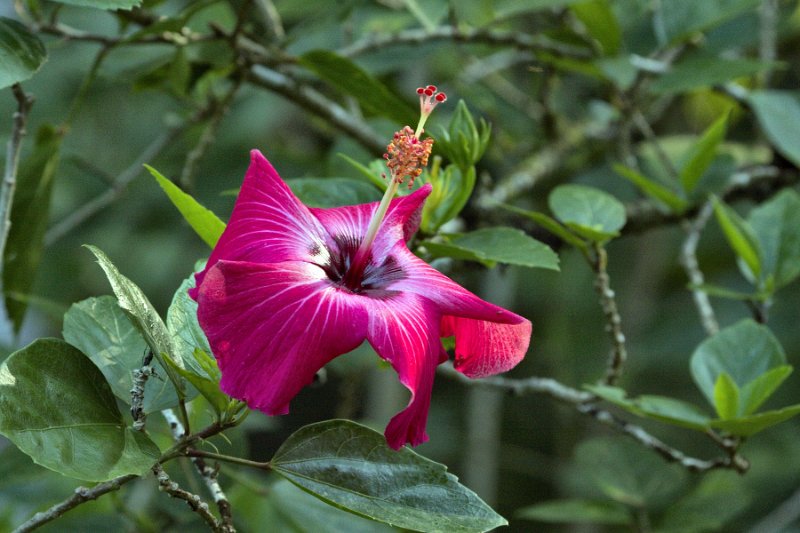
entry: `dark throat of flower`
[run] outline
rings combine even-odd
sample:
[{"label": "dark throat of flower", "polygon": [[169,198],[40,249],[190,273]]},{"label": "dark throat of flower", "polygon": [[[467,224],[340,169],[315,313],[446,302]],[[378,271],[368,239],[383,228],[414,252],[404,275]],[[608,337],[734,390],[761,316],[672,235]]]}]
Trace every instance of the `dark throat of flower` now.
[{"label": "dark throat of flower", "polygon": [[372,246],[391,202],[401,184],[408,180],[409,188],[427,165],[433,144],[433,139],[429,137],[424,140],[419,138],[424,131],[424,125],[435,107],[447,99],[446,94],[437,90],[436,86],[430,85],[416,89],[420,99],[420,118],[415,131],[408,126],[395,133],[384,155],[389,173],[389,183],[378,207],[373,215],[365,235],[343,280],[344,284],[349,287],[357,286],[362,278],[369,259]]}]

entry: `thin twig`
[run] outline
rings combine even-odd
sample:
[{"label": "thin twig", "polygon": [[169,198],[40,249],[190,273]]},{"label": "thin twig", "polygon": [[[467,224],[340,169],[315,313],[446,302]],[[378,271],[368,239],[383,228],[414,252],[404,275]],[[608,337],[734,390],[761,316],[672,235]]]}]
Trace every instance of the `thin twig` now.
[{"label": "thin twig", "polygon": [[605,385],[614,385],[621,376],[623,368],[627,358],[627,352],[625,344],[625,336],[622,330],[621,319],[616,302],[615,293],[611,288],[610,281],[607,271],[607,252],[601,245],[595,245],[595,256],[592,264],[595,274],[595,288],[599,296],[601,305],[606,322],[605,328],[611,341],[612,346],[604,380]]},{"label": "thin twig", "polygon": [[255,65],[250,70],[249,79],[252,83],[282,95],[299,106],[315,114],[328,122],[337,129],[349,135],[370,152],[377,156],[382,155],[385,151],[385,142],[361,119],[348,112],[342,107],[308,86],[303,85],[286,75],[275,70],[269,69],[262,65]]},{"label": "thin twig", "polygon": [[735,453],[709,460],[703,460],[689,456],[658,439],[639,426],[630,423],[597,406],[596,397],[590,393],[571,388],[553,379],[533,377],[522,379],[513,379],[501,377],[493,377],[477,379],[470,379],[455,370],[451,364],[446,363],[438,367],[439,373],[469,386],[480,386],[500,389],[515,395],[538,394],[545,394],[561,402],[574,405],[578,412],[591,417],[615,430],[630,436],[646,447],[654,450],[667,460],[681,464],[686,469],[697,472],[715,469],[733,469],[739,472],[745,472],[750,465],[745,459]]},{"label": "thin twig", "polygon": [[[17,109],[13,115],[13,127],[11,136],[7,144],[5,167],[2,184],[0,184],[0,225],[0,258],[4,257],[5,249],[11,224],[10,218],[16,184],[19,161],[23,139],[26,134],[26,127],[28,115],[34,101],[32,96],[25,93],[20,84],[12,84],[12,92],[17,102]],[[0,287],[2,284],[2,261],[0,261]]]},{"label": "thin twig", "polygon": [[80,487],[76,488],[72,496],[62,502],[51,507],[45,511],[37,513],[27,521],[19,526],[12,533],[24,533],[32,531],[51,521],[53,521],[72,509],[86,502],[94,500],[107,493],[118,490],[123,485],[139,477],[130,473],[96,485],[90,488]]},{"label": "thin twig", "polygon": [[151,365],[153,354],[152,350],[148,349],[141,368],[136,369],[132,372],[133,382],[131,391],[131,407],[130,409],[133,420],[132,426],[134,430],[143,431],[145,427],[146,417],[143,406],[145,392],[144,391],[147,380],[154,374],[154,369]]},{"label": "thin twig", "polygon": [[152,470],[155,475],[159,485],[159,489],[174,498],[185,501],[189,507],[203,519],[214,532],[223,532],[221,524],[211,512],[207,503],[202,500],[199,496],[181,488],[178,484],[171,479],[160,464],[156,464]]},{"label": "thin twig", "polygon": [[[192,455],[192,462],[202,478],[206,486],[213,498],[219,511],[221,519],[220,530],[229,533],[234,533],[235,529],[233,525],[232,510],[230,502],[218,481],[217,476],[217,469],[209,467],[202,457]],[[182,423],[171,409],[167,409],[162,412],[176,441],[183,439],[186,433]],[[187,447],[187,456],[191,452]]]},{"label": "thin twig", "polygon": [[453,26],[442,26],[432,30],[414,29],[388,35],[375,34],[343,48],[338,51],[340,55],[351,57],[393,46],[402,45],[419,45],[430,42],[441,41],[451,41],[465,43],[485,44],[501,46],[512,46],[519,49],[577,58],[587,59],[591,57],[591,51],[587,48],[568,45],[551,40],[541,35],[533,36],[518,32],[484,29],[461,30]]},{"label": "thin twig", "polygon": [[[759,18],[759,59],[765,63],[769,63],[775,61],[777,54],[778,26],[779,4],[778,0],[762,0],[758,10]],[[758,75],[762,87],[768,87],[773,68],[767,68]]]},{"label": "thin twig", "polygon": [[699,267],[696,253],[701,234],[713,211],[712,202],[706,202],[700,210],[693,222],[686,220],[683,225],[687,235],[681,250],[680,261],[686,272],[692,287],[692,295],[704,329],[709,336],[715,335],[720,329],[714,311],[707,293],[703,291],[701,287],[705,281],[703,274]]}]

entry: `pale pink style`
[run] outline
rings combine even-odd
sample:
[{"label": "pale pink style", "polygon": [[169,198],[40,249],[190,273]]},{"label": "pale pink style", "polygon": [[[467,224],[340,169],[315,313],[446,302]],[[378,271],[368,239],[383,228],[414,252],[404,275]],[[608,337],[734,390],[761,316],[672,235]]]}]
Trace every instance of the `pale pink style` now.
[{"label": "pale pink style", "polygon": [[448,358],[439,338],[455,335],[455,368],[472,379],[510,370],[523,358],[530,342],[531,324],[527,319],[480,299],[412,254],[405,243],[418,228],[422,204],[432,189],[428,184],[409,195],[392,200],[362,273],[346,275],[378,203],[326,209],[308,208],[295,196],[260,152],[251,151],[251,162],[228,225],[212,253],[204,271],[196,275],[197,287],[190,292],[198,303],[198,319],[207,336],[222,373],[221,386],[226,393],[270,415],[286,414],[293,397],[333,358],[357,348],[365,339],[392,366],[411,393],[409,405],[390,420],[385,432],[388,444],[396,449],[407,443],[416,445],[428,440],[425,430],[436,366]]}]

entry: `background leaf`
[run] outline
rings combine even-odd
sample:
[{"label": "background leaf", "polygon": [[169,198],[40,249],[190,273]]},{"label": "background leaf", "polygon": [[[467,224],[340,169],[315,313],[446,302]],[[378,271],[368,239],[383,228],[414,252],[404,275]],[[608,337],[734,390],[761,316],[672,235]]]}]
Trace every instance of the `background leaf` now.
[{"label": "background leaf", "polygon": [[619,230],[625,225],[625,209],[622,203],[612,196],[595,188],[581,185],[562,185],[555,188],[550,194],[548,200],[549,206],[555,217],[582,236],[588,239],[596,241],[603,241],[615,236],[619,235]]},{"label": "background leaf", "polygon": [[27,299],[33,286],[43,251],[45,233],[49,219],[50,203],[55,175],[59,163],[62,133],[51,126],[45,124],[37,132],[34,150],[20,165],[10,218],[11,224],[5,250],[3,274],[3,290],[5,294],[5,304],[16,331],[20,330],[27,308]]},{"label": "background leaf", "polygon": [[546,245],[536,240],[517,229],[505,227],[495,227],[482,229],[453,237],[446,242],[436,242],[428,240],[421,243],[435,257],[446,257],[477,261],[491,266],[495,263],[500,263],[516,265],[534,268],[543,268],[553,270],[558,270],[558,256]]},{"label": "background leaf", "polygon": [[793,190],[788,189],[781,192],[768,201],[752,209],[748,216],[748,222],[758,242],[765,273],[774,277],[776,288],[782,287],[796,279],[800,274],[800,195]]},{"label": "background leaf", "polygon": [[144,167],[152,174],[171,201],[194,230],[209,247],[213,248],[222,234],[226,226],[215,214],[200,204],[191,196],[187,194],[149,165]]},{"label": "background leaf", "polygon": [[796,92],[764,90],[751,92],[747,98],[764,132],[776,150],[794,164],[800,166],[800,93]]},{"label": "background leaf", "polygon": [[305,204],[311,207],[318,207],[325,208],[368,203],[381,200],[381,193],[374,186],[357,180],[346,178],[295,178],[285,180],[294,193]]},{"label": "background leaf", "polygon": [[53,1],[66,4],[110,10],[123,9],[129,9],[140,6],[143,0],[53,0]]},{"label": "background leaf", "polygon": [[47,51],[42,41],[20,22],[4,17],[0,17],[0,89],[4,88],[25,80],[33,76],[47,59]]},{"label": "background leaf", "polygon": [[623,506],[611,502],[573,499],[547,501],[521,509],[515,514],[516,518],[554,523],[580,523],[618,525],[630,524],[632,519],[629,511]]},{"label": "background leaf", "polygon": [[687,155],[686,161],[680,170],[679,177],[685,191],[689,193],[693,191],[714,159],[718,147],[724,138],[727,127],[728,116],[726,113],[709,126],[704,132],[700,138]]},{"label": "background leaf", "polygon": [[[749,319],[746,319],[724,329],[699,345],[692,355],[690,365],[692,377],[711,405],[715,406],[714,393],[715,387],[720,374],[727,373],[742,392],[747,385],[772,369],[786,364],[786,357],[780,344],[768,328]],[[753,399],[743,394],[741,401],[743,412],[748,412]],[[759,403],[764,400],[758,395]]]},{"label": "background leaf", "polygon": [[731,247],[749,271],[745,273],[754,283],[758,283],[762,272],[761,253],[758,242],[750,225],[744,220],[732,209],[714,197],[713,205],[716,218],[725,235]]},{"label": "background leaf", "polygon": [[315,50],[303,54],[299,59],[301,65],[316,73],[319,77],[327,81],[344,93],[355,98],[368,113],[387,117],[397,124],[402,125],[412,125],[416,123],[417,114],[411,106],[397,96],[382,83],[352,61],[333,52],[325,50]]},{"label": "background leaf", "polygon": [[126,428],[111,390],[99,370],[77,349],[58,339],[41,339],[13,354],[0,367],[0,432],[27,454],[38,464],[67,476],[89,481],[102,481],[126,474],[143,474],[155,463],[160,454],[155,444],[142,433]]},{"label": "background leaf", "polygon": [[387,446],[383,435],[353,422],[341,420],[334,420],[306,426],[294,433],[275,454],[271,462],[274,470],[308,492],[343,509],[396,526],[421,531],[486,531],[505,524],[504,520],[467,488],[459,484],[456,477],[448,473],[443,465],[428,460],[407,448],[395,451]]}]

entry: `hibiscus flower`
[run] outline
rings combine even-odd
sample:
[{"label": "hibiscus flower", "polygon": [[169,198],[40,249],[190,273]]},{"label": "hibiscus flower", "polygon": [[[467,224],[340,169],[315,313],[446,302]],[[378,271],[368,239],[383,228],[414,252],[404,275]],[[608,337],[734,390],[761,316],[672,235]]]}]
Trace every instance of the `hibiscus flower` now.
[{"label": "hibiscus flower", "polygon": [[[198,301],[198,318],[221,369],[221,390],[272,416],[288,413],[290,400],[332,359],[356,348],[365,340],[392,366],[412,395],[407,407],[392,418],[384,432],[389,445],[396,449],[407,443],[417,445],[428,440],[425,430],[436,366],[449,359],[440,338],[455,336],[455,368],[472,379],[510,370],[523,358],[530,340],[531,323],[523,317],[480,299],[414,255],[406,244],[419,226],[422,205],[432,188],[428,183],[406,197],[392,198],[399,182],[419,174],[406,164],[414,158],[407,155],[425,142],[417,140],[419,132],[399,131],[387,152],[392,181],[383,202],[324,209],[306,207],[292,192],[264,156],[255,149],[230,220],[204,270],[196,275],[197,287],[190,294]],[[428,141],[425,154],[416,154],[420,164],[431,150]]]}]

